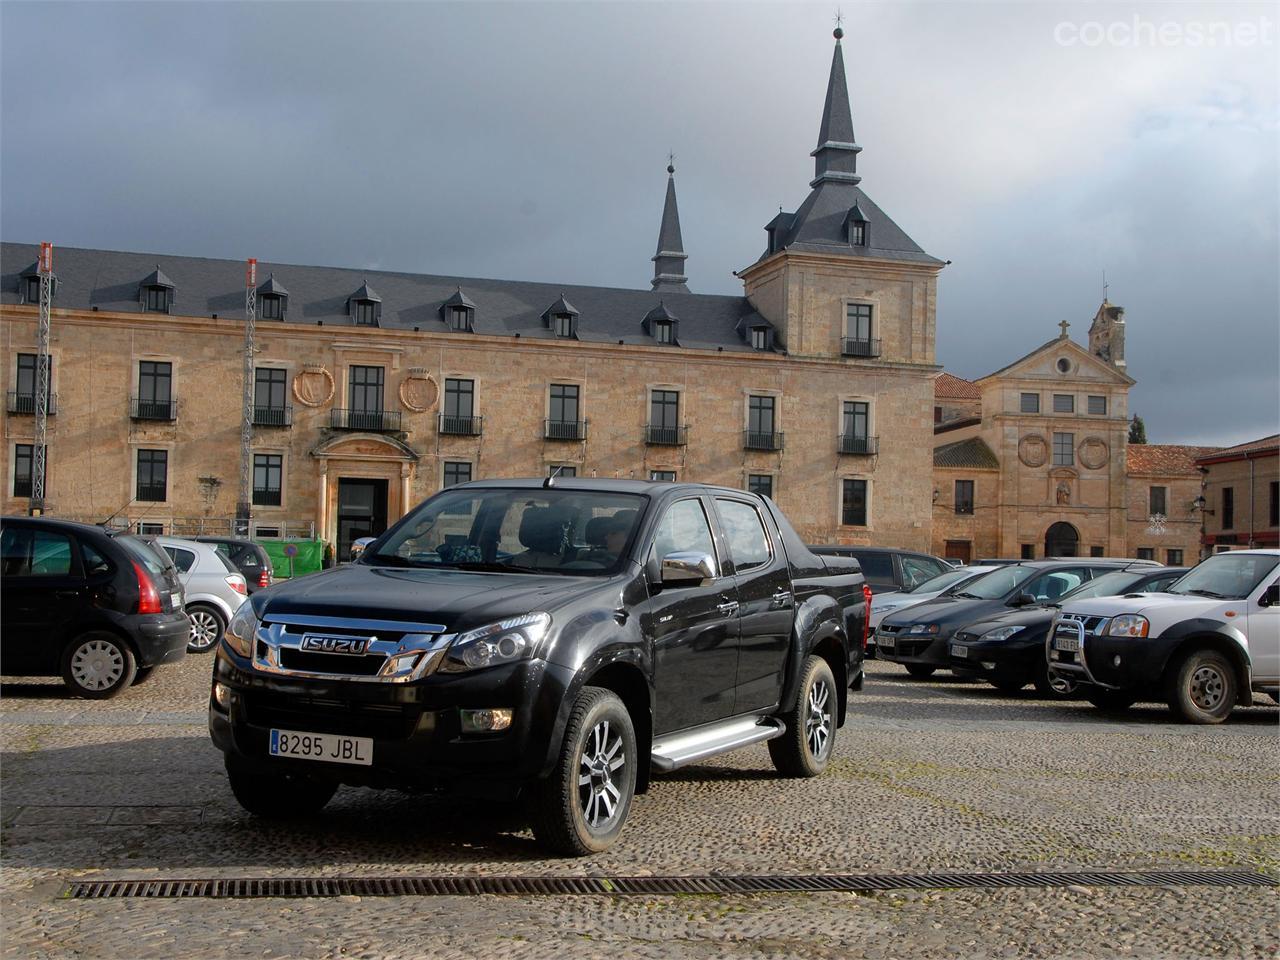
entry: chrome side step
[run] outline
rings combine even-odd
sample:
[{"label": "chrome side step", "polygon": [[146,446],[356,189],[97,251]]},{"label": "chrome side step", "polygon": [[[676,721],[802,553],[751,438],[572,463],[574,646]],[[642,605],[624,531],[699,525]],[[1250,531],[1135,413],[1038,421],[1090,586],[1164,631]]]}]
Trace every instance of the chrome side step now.
[{"label": "chrome side step", "polygon": [[779,721],[771,717],[745,716],[717,722],[674,734],[665,735],[653,742],[651,764],[658,771],[667,772],[698,761],[754,743],[772,739],[782,735],[787,728]]}]

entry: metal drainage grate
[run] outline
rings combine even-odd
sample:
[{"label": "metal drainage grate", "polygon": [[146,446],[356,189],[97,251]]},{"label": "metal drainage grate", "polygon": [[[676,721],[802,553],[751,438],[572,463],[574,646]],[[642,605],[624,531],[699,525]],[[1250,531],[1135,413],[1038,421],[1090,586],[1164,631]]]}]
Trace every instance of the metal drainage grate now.
[{"label": "metal drainage grate", "polygon": [[864,874],[845,875],[634,877],[363,877],[107,880],[71,882],[65,896],[78,899],[125,898],[287,898],[508,895],[526,896],[724,894],[814,892],[858,892],[905,889],[1098,886],[1278,886],[1280,880],[1254,871],[1159,871],[1125,872]]}]

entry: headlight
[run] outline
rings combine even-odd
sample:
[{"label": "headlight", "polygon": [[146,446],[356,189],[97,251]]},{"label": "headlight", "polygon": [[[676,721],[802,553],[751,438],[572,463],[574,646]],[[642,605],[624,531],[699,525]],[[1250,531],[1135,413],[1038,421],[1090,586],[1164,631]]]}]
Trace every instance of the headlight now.
[{"label": "headlight", "polygon": [[1006,640],[1010,637],[1024,629],[1024,626],[1007,626],[992,630],[983,634],[979,638],[979,642],[997,642]]},{"label": "headlight", "polygon": [[254,642],[259,621],[254,613],[252,602],[246,598],[240,605],[224,633],[224,637],[230,648],[243,657],[252,659]]},{"label": "headlight", "polygon": [[451,644],[439,672],[458,673],[534,658],[542,641],[549,629],[551,618],[547,613],[531,613],[475,629],[459,635]]},{"label": "headlight", "polygon": [[939,633],[939,628],[938,624],[928,624],[918,623],[912,625],[906,633],[916,635],[933,635]]},{"label": "headlight", "polygon": [[1143,616],[1131,614],[1126,614],[1113,618],[1107,628],[1106,635],[1111,636],[1118,636],[1140,638],[1148,637],[1149,621]]}]

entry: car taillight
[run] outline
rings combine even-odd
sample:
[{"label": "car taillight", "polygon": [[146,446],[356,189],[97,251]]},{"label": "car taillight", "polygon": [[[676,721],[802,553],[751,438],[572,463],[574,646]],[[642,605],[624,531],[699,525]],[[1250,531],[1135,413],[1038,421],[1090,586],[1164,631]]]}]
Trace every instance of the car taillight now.
[{"label": "car taillight", "polygon": [[867,649],[868,643],[873,593],[869,585],[864,583],[863,587],[864,609],[864,620],[862,642],[862,647],[864,651]]},{"label": "car taillight", "polygon": [[257,585],[262,589],[271,585],[271,576],[268,570],[263,569],[259,576]]},{"label": "car taillight", "polygon": [[163,612],[160,595],[153,579],[138,563],[134,561],[133,566],[136,576],[139,595],[139,599],[136,612],[140,614],[158,614]]},{"label": "car taillight", "polygon": [[224,578],[227,584],[237,593],[243,595],[247,595],[247,591],[246,582],[242,576],[236,575],[232,575]]}]

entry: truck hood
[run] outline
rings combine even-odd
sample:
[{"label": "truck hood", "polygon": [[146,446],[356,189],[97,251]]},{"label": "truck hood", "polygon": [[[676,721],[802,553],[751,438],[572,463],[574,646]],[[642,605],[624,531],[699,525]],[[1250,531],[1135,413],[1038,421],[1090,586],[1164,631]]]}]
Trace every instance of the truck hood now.
[{"label": "truck hood", "polygon": [[279,584],[255,593],[252,600],[258,618],[286,614],[439,624],[449,633],[531,612],[548,612],[593,590],[618,591],[617,578],[584,578],[550,575],[474,572],[451,569],[413,569],[378,567],[355,563]]},{"label": "truck hood", "polygon": [[1086,616],[1113,617],[1122,614],[1145,614],[1150,610],[1177,611],[1176,619],[1187,619],[1212,613],[1234,604],[1237,609],[1243,611],[1247,605],[1247,600],[1227,600],[1191,595],[1160,593],[1131,593],[1117,596],[1083,599],[1074,603],[1068,601],[1062,608],[1062,613]]}]

